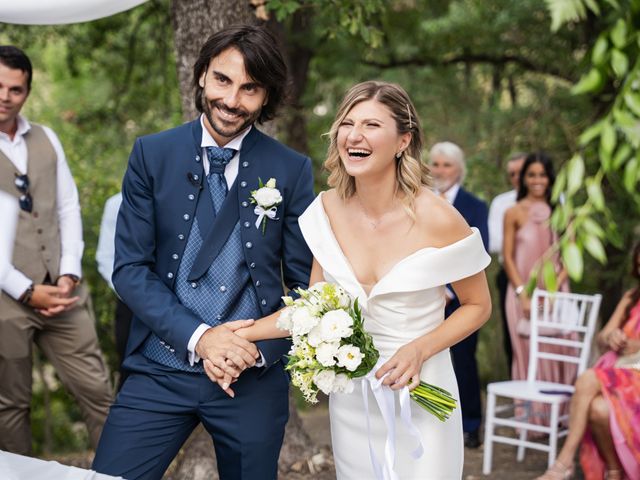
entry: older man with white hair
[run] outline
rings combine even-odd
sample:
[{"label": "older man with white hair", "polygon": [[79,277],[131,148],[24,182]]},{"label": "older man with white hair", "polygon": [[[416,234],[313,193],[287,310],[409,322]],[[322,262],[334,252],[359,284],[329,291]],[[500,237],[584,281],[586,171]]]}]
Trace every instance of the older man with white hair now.
[{"label": "older man with white hair", "polygon": [[[431,149],[429,155],[431,171],[436,191],[456,208],[471,227],[477,228],[480,232],[485,248],[488,249],[488,210],[485,203],[464,189],[461,185],[466,173],[464,153],[459,146],[451,142],[436,143]],[[479,428],[481,423],[482,409],[480,395],[480,387],[477,364],[475,356],[477,344],[478,332],[474,333],[451,348],[454,366],[459,388],[462,413],[465,446],[469,448],[478,448],[480,444]],[[448,284],[447,289],[447,304],[445,308],[445,318],[449,317],[461,304],[452,288]]]}]

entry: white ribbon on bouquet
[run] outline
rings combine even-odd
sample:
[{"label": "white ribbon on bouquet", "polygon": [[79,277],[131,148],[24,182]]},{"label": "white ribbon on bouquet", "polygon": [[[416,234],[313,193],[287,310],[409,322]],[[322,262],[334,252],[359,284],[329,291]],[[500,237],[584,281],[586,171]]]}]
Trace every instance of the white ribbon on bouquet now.
[{"label": "white ribbon on bouquet", "polygon": [[255,228],[260,229],[261,222],[262,222],[265,216],[272,220],[277,220],[276,216],[277,206],[273,206],[267,210],[258,204],[254,209],[254,214],[258,216],[258,217],[255,223]]},{"label": "white ribbon on bouquet", "polygon": [[[395,458],[396,443],[395,426],[395,391],[388,386],[381,385],[386,375],[379,379],[375,378],[375,373],[387,360],[379,359],[375,366],[363,379],[361,383],[364,406],[367,423],[367,432],[371,461],[377,480],[399,480],[398,476],[393,469]],[[387,429],[387,436],[384,451],[384,458],[381,465],[372,445],[368,399],[368,392],[370,388],[381,412]],[[410,453],[414,459],[420,458],[424,452],[421,433],[411,420],[411,402],[409,390],[406,386],[399,391],[400,416],[409,433],[417,440],[418,444],[415,450]]]}]

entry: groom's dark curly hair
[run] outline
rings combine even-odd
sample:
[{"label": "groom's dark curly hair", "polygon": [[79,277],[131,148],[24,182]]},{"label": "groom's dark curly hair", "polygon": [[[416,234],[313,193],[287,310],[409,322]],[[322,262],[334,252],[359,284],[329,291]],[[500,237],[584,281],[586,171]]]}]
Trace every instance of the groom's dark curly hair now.
[{"label": "groom's dark curly hair", "polygon": [[257,122],[262,123],[275,117],[278,107],[283,103],[287,86],[287,68],[275,38],[265,27],[246,25],[236,25],[221,30],[210,36],[201,48],[198,58],[194,65],[193,75],[194,97],[195,107],[199,112],[203,112],[202,99],[203,88],[199,84],[200,77],[207,69],[211,60],[229,48],[235,48],[244,56],[245,69],[251,78],[266,88],[268,101],[262,109]]}]

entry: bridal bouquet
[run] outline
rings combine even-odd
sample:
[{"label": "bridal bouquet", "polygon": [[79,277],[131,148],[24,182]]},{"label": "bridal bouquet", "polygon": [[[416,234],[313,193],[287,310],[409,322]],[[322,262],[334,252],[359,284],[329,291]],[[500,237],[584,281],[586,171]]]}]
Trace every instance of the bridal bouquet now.
[{"label": "bridal bouquet", "polygon": [[[354,387],[351,379],[366,376],[378,362],[379,354],[370,335],[364,329],[364,323],[357,299],[353,301],[346,291],[339,286],[331,283],[320,282],[307,289],[295,289],[300,296],[295,300],[291,297],[283,297],[286,307],[282,312],[277,322],[278,328],[288,331],[292,337],[292,346],[288,357],[287,370],[290,371],[293,385],[299,388],[307,401],[316,404],[318,391],[328,394],[333,393],[351,393]],[[422,407],[442,421],[446,420],[456,407],[456,400],[444,389],[420,381],[420,385],[410,392],[410,396]]]}]

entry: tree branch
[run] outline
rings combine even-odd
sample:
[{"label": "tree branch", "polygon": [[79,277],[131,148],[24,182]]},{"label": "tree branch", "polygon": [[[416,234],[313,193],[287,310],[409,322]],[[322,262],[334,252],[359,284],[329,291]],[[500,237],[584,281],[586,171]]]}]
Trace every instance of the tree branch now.
[{"label": "tree branch", "polygon": [[426,57],[412,58],[400,60],[392,58],[386,62],[380,62],[363,60],[363,64],[383,69],[401,68],[407,66],[446,66],[458,63],[472,64],[477,63],[489,64],[499,66],[505,65],[511,63],[518,65],[528,71],[550,75],[569,82],[575,83],[578,79],[567,73],[548,65],[538,65],[526,58],[516,55],[512,55],[506,54],[497,56],[486,54],[479,54],[463,53],[463,54],[445,58]]}]

